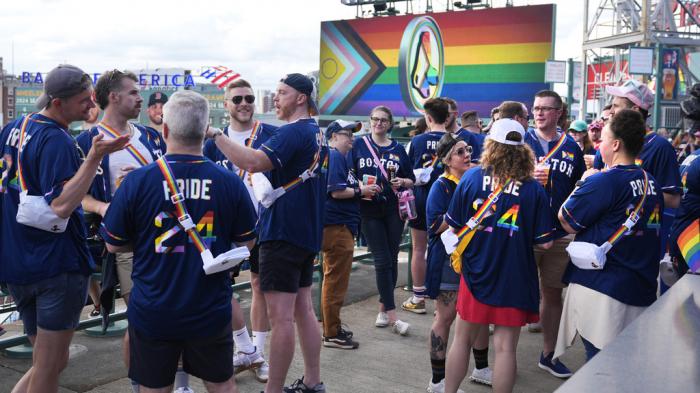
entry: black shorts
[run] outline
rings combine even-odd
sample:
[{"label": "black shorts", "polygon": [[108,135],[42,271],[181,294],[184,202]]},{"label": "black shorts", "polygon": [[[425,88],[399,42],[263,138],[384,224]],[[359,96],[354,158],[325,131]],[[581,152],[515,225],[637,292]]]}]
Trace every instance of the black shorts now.
[{"label": "black shorts", "polygon": [[141,385],[154,389],[167,387],[173,384],[181,355],[185,372],[209,382],[220,383],[228,381],[233,375],[233,341],[231,324],[229,324],[217,335],[212,337],[184,340],[162,340],[145,337],[129,324],[129,335],[130,365],[128,373],[129,378]]},{"label": "black shorts", "polygon": [[416,208],[417,210],[417,218],[408,221],[408,227],[418,230],[427,231],[426,205],[427,199],[427,191],[417,189],[423,186],[418,186],[414,192]]},{"label": "black shorts", "polygon": [[259,243],[256,242],[255,246],[250,250],[250,255],[249,260],[250,266],[250,270],[252,273],[259,274],[259,253],[260,247]]},{"label": "black shorts", "polygon": [[268,241],[260,244],[259,259],[260,286],[262,291],[277,291],[291,293],[297,293],[299,288],[310,287],[313,281],[313,266],[316,255],[317,254],[284,241]]}]

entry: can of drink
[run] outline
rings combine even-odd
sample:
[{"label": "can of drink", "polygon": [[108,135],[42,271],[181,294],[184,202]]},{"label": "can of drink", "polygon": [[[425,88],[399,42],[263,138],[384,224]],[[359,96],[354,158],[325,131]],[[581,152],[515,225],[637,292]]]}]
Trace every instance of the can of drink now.
[{"label": "can of drink", "polygon": [[[362,181],[363,185],[371,185],[376,184],[376,176],[365,174]],[[365,200],[370,201],[373,199],[370,197],[363,197],[362,199]]]}]

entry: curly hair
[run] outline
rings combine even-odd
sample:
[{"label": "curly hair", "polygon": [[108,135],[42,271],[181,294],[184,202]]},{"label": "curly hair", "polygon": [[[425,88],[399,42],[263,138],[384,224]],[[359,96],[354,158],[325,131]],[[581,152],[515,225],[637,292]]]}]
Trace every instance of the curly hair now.
[{"label": "curly hair", "polygon": [[517,181],[523,181],[532,177],[534,170],[535,156],[531,148],[527,145],[509,145],[486,139],[484,146],[484,150],[481,156],[480,164],[483,169],[492,171],[492,176],[502,181],[511,178]]}]

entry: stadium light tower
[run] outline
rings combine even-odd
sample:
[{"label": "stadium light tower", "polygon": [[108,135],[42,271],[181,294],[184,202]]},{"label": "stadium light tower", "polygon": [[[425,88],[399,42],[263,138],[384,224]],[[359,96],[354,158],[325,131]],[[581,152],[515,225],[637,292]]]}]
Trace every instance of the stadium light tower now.
[{"label": "stadium light tower", "polygon": [[413,0],[341,0],[341,4],[356,7],[356,17],[359,18],[365,15],[365,11],[363,10],[363,6],[372,6],[372,11],[368,12],[373,16],[388,16],[397,15],[401,12],[396,7],[396,3],[402,2],[406,4],[406,8],[405,13],[408,14],[412,13],[413,9]]}]

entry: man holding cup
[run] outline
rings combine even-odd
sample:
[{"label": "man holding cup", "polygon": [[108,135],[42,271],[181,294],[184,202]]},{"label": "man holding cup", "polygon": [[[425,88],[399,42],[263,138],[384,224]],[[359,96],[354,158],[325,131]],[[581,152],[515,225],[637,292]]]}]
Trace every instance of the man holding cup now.
[{"label": "man holding cup", "polygon": [[[535,95],[532,111],[536,128],[527,130],[525,140],[534,151],[537,162],[535,168],[534,176],[544,187],[549,198],[553,220],[556,224],[553,235],[554,243],[550,249],[546,250],[535,249],[535,258],[539,269],[540,287],[542,298],[540,305],[540,321],[543,334],[544,348],[537,366],[560,378],[567,378],[573,374],[563,363],[552,359],[563,305],[562,300],[562,289],[566,286],[561,280],[569,260],[566,248],[573,238],[564,231],[555,218],[562,203],[566,200],[585,170],[585,165],[582,152],[575,140],[566,134],[565,130],[558,130],[557,123],[561,115],[563,102],[560,96],[555,91],[543,90]],[[534,329],[528,328],[532,331],[540,331]]]}]

